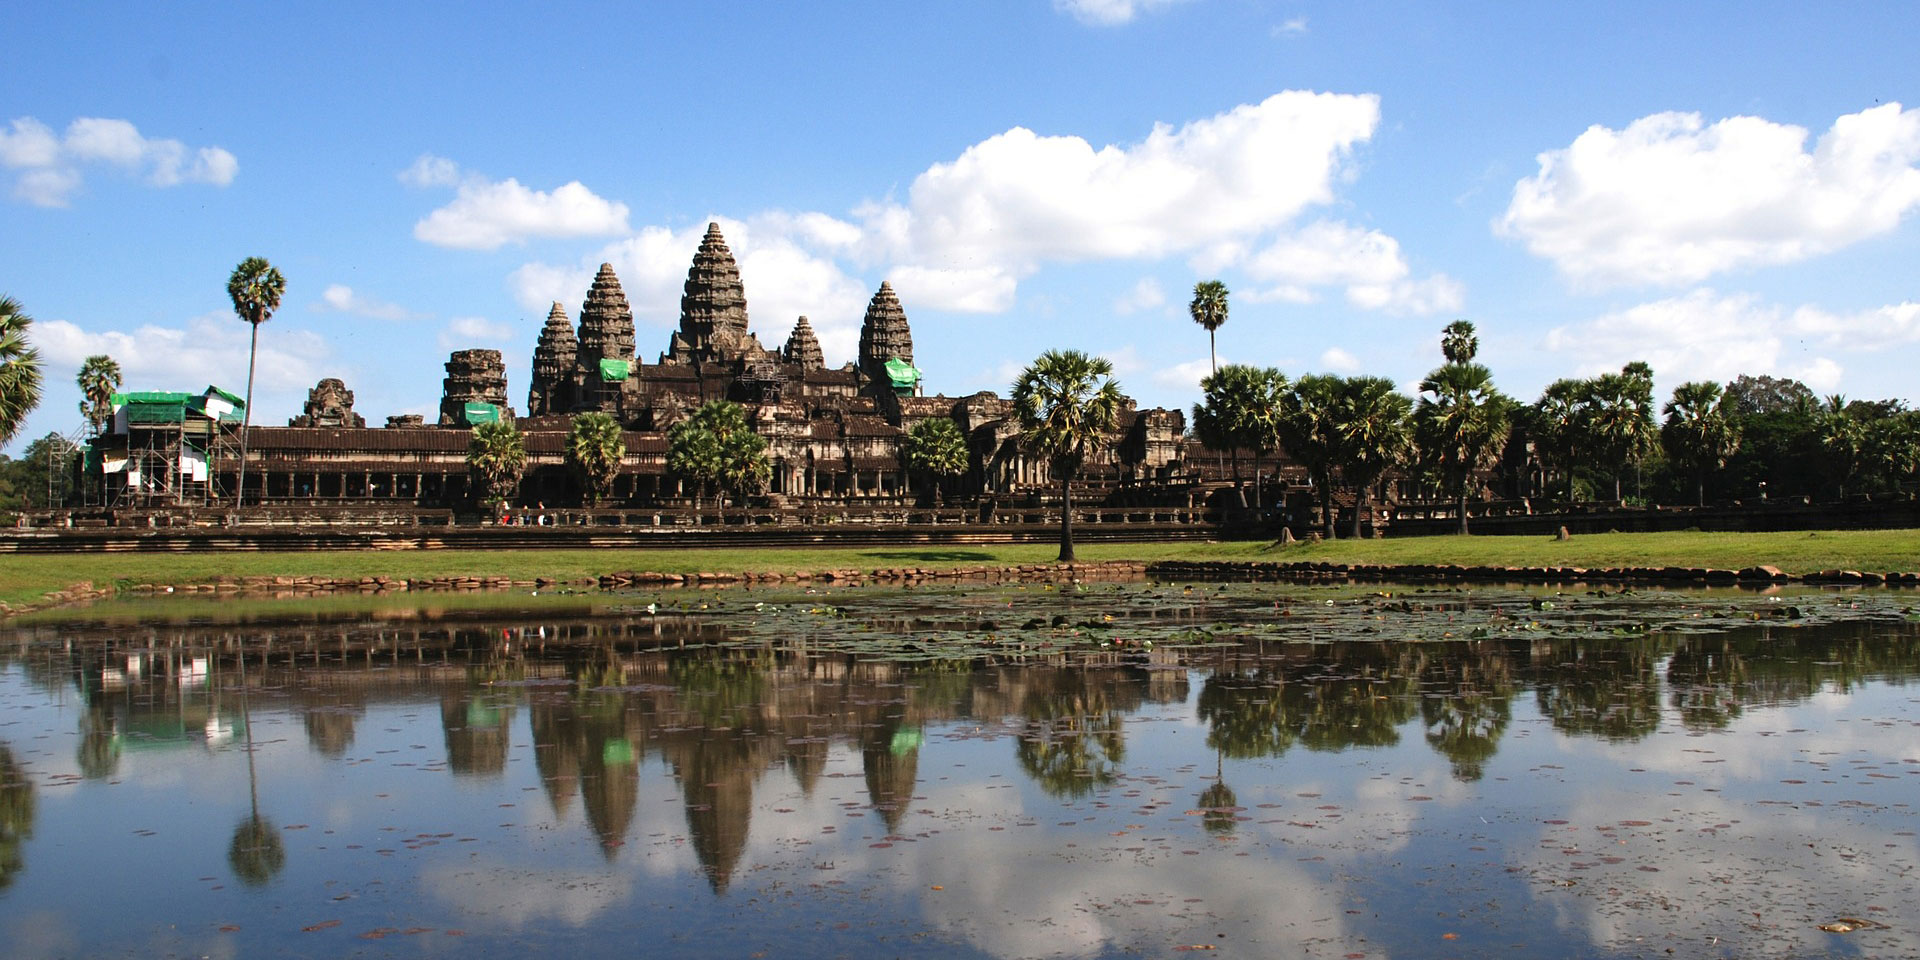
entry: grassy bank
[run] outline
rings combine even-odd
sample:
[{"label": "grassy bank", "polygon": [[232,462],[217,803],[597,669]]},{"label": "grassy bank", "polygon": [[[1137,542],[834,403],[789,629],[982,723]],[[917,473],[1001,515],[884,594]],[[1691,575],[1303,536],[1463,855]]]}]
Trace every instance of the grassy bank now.
[{"label": "grassy bank", "polygon": [[[183,584],[227,576],[382,576],[420,578],[475,575],[572,579],[626,570],[690,573],[705,571],[777,572],[1048,563],[1058,554],[1055,546],[1035,544],[989,546],[816,549],[413,551],[8,556],[0,559],[0,602],[21,603],[77,582]],[[1564,542],[1542,537],[1431,537],[1329,542],[1278,547],[1268,543],[1085,544],[1077,550],[1081,560],[1305,560],[1350,563],[1557,566],[1694,566],[1731,568],[1770,563],[1792,574],[1839,568],[1878,572],[1920,570],[1920,531],[1894,530],[1740,534],[1695,532],[1583,535]]]}]

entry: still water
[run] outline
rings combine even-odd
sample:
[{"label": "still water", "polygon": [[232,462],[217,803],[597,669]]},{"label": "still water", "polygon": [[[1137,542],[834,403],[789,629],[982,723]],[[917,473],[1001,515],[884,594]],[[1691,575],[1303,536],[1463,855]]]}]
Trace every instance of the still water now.
[{"label": "still water", "polygon": [[0,940],[8,957],[483,956],[978,957],[1919,956],[1920,636],[1910,593],[1633,594],[1134,584],[673,593],[516,598],[116,604],[14,624],[0,636]]}]

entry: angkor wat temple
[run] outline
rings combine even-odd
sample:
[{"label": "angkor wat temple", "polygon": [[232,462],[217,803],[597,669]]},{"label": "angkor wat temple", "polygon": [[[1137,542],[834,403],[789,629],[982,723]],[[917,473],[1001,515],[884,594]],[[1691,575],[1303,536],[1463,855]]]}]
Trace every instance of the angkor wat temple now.
[{"label": "angkor wat temple", "polygon": [[[769,348],[751,331],[744,287],[735,261],[717,225],[710,224],[687,273],[678,327],[653,364],[638,358],[632,311],[611,265],[602,264],[573,323],[562,304],[554,302],[534,350],[524,416],[510,406],[505,364],[497,350],[460,350],[447,359],[437,425],[412,417],[389,417],[384,427],[369,428],[352,408],[353,394],[339,379],[324,379],[311,391],[305,411],[284,427],[253,426],[247,455],[246,502],[382,501],[458,507],[468,499],[466,452],[473,424],[511,418],[525,436],[530,461],[517,502],[555,506],[579,502],[578,486],[565,467],[563,449],[573,415],[594,410],[612,415],[625,429],[626,458],[613,490],[613,505],[673,504],[689,492],[666,470],[667,430],[707,400],[726,399],[743,405],[754,430],[767,441],[772,471],[768,494],[778,502],[809,498],[833,501],[898,500],[909,495],[902,445],[907,430],[926,418],[950,417],[968,440],[971,466],[949,491],[959,497],[993,496],[1048,483],[1046,465],[1023,456],[1009,401],[987,390],[963,397],[925,396],[906,313],[891,286],[883,281],[867,306],[855,362],[830,369],[806,316],[800,316],[780,348]],[[113,503],[211,502],[230,498],[238,477],[238,452],[221,439],[233,419],[231,395],[210,388],[206,396],[128,394],[111,431],[97,443]],[[1178,410],[1139,410],[1127,404],[1109,445],[1082,472],[1094,487],[1147,487],[1180,470],[1185,420]]]}]

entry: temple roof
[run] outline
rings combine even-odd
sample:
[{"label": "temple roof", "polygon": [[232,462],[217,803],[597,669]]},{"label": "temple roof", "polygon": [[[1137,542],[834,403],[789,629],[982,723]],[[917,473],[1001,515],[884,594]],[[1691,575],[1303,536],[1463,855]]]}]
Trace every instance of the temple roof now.
[{"label": "temple roof", "polygon": [[692,261],[683,290],[679,331],[673,347],[672,359],[679,362],[698,361],[720,357],[732,359],[738,356],[748,329],[748,317],[744,289],[736,263],[716,223],[711,222]]},{"label": "temple roof", "polygon": [[823,369],[825,365],[824,357],[821,348],[807,317],[803,314],[798,319],[782,351],[782,357],[786,362],[799,365],[803,371],[811,371]]}]

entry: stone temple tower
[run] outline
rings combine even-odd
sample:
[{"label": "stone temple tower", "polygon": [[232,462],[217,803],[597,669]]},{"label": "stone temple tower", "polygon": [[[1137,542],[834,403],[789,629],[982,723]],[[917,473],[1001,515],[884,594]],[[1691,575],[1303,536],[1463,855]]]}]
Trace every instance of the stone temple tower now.
[{"label": "stone temple tower", "polygon": [[602,263],[591,285],[581,312],[574,372],[576,388],[576,407],[618,414],[620,393],[629,375],[635,352],[635,335],[632,312],[617,277],[610,264]]},{"label": "stone temple tower", "polygon": [[897,296],[888,282],[883,281],[869,303],[860,334],[857,365],[868,385],[867,390],[878,395],[911,395],[917,392],[919,372],[912,367],[913,353],[912,338],[907,318]]},{"label": "stone temple tower", "polygon": [[782,351],[782,358],[785,362],[798,365],[803,371],[813,371],[823,369],[825,365],[823,353],[807,317],[803,315],[799,317]]},{"label": "stone temple tower", "polygon": [[758,343],[748,334],[748,316],[744,290],[737,265],[717,223],[709,223],[706,233],[694,257],[684,285],[679,329],[674,335],[665,362],[693,363],[740,359],[749,352],[761,353]]},{"label": "stone temple tower", "polygon": [[574,370],[578,348],[574,329],[562,304],[554,302],[537,342],[532,363],[532,375],[527,408],[529,416],[563,415],[571,412],[574,404]]}]

